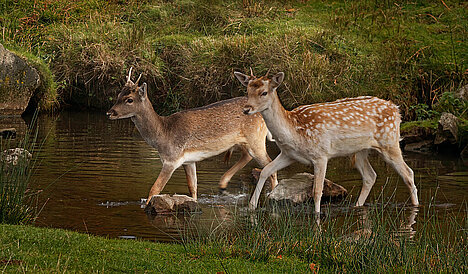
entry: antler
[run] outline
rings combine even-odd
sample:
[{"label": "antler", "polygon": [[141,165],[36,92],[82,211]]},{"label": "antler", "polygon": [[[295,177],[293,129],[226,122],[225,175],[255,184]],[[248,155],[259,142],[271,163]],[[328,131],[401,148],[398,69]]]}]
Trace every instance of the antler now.
[{"label": "antler", "polygon": [[253,71],[251,67],[250,68],[251,77],[254,77]]},{"label": "antler", "polygon": [[127,82],[131,82],[131,75],[133,67],[130,67],[129,73],[127,77]]},{"label": "antler", "polygon": [[271,66],[264,77],[267,78],[269,73],[271,69]]},{"label": "antler", "polygon": [[139,86],[138,85],[138,83],[142,75],[142,73],[140,73],[139,77],[135,83],[135,85]]}]

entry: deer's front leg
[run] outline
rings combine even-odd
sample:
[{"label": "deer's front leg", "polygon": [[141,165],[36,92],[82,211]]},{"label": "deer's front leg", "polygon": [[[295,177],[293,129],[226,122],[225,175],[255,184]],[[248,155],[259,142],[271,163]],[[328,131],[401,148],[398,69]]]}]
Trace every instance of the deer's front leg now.
[{"label": "deer's front leg", "polygon": [[192,164],[183,165],[186,175],[187,182],[189,191],[191,196],[196,200],[197,200],[197,181],[196,168],[196,164],[194,163],[190,163]]},{"label": "deer's front leg", "polygon": [[284,168],[288,166],[295,161],[289,157],[281,152],[276,158],[262,169],[257,185],[249,203],[249,209],[256,209],[257,205],[262,189],[267,178],[271,176],[271,175],[279,170]]},{"label": "deer's front leg", "polygon": [[147,203],[148,204],[153,196],[159,194],[165,186],[168,181],[172,175],[177,166],[170,164],[168,164],[164,163],[162,169],[159,174],[157,179],[150,190],[146,204]]}]

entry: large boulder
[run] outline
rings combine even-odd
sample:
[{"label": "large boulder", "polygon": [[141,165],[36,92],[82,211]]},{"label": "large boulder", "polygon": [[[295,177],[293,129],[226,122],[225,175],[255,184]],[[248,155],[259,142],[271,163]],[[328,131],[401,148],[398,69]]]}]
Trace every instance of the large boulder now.
[{"label": "large boulder", "polygon": [[0,45],[0,115],[21,115],[27,107],[34,92],[39,85],[40,77],[36,69],[31,66],[21,57],[5,49],[1,43]]},{"label": "large boulder", "polygon": [[454,114],[444,112],[441,116],[438,123],[438,127],[435,138],[434,143],[436,145],[447,144],[452,145],[456,145],[458,140],[458,119]]},{"label": "large boulder", "polygon": [[[314,184],[314,175],[307,173],[299,173],[290,178],[286,179],[280,180],[277,186],[273,190],[268,197],[270,200],[277,201],[283,201],[290,202],[294,204],[304,203],[313,199],[312,189]],[[338,201],[347,196],[347,190],[343,187],[325,178],[322,196],[322,201],[326,202],[329,201]]]},{"label": "large boulder", "polygon": [[197,201],[191,197],[184,195],[178,195],[176,194],[172,195],[164,194],[162,195],[154,195],[151,199],[147,206],[146,205],[145,211],[152,214],[168,214],[175,213],[194,212],[200,210]]}]

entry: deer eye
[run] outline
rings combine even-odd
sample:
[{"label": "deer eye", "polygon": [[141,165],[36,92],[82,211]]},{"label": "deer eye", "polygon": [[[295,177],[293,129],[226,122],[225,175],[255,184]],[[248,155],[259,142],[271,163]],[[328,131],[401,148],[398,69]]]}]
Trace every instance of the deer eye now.
[{"label": "deer eye", "polygon": [[269,93],[265,91],[266,92],[261,93],[261,96],[265,96]]},{"label": "deer eye", "polygon": [[126,100],[126,103],[130,103],[129,104],[133,103],[133,99],[130,98]]}]

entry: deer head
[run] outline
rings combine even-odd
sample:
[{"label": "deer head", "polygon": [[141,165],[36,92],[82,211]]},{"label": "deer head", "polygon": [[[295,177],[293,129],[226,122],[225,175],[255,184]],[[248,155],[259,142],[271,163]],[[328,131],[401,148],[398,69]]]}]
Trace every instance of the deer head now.
[{"label": "deer head", "polygon": [[107,112],[109,119],[113,120],[117,119],[130,118],[134,116],[145,108],[147,103],[149,102],[147,95],[147,84],[145,83],[138,87],[138,83],[141,77],[141,73],[138,79],[135,83],[131,80],[131,76],[132,68],[130,68],[126,83],[119,94],[116,102],[112,108]]},{"label": "deer head", "polygon": [[270,78],[268,76],[268,72],[266,75],[259,78],[255,77],[252,72],[250,77],[239,72],[234,72],[236,77],[243,85],[247,87],[248,100],[246,106],[245,104],[243,113],[248,115],[263,111],[269,108],[276,97],[276,91],[277,87],[281,84],[284,79],[284,73],[280,72]]}]

